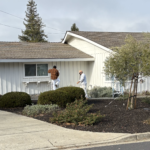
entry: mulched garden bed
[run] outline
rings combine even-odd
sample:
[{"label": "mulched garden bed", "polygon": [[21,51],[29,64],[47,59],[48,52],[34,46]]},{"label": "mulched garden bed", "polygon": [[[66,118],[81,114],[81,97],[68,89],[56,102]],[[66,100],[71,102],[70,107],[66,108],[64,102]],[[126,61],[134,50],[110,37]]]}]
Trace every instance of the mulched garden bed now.
[{"label": "mulched garden bed", "polygon": [[[127,101],[125,100],[114,100],[109,106],[108,103],[112,101],[112,100],[88,100],[88,104],[94,104],[94,106],[90,111],[90,113],[94,113],[98,111],[100,111],[102,115],[106,115],[105,116],[102,121],[92,126],[81,126],[63,125],[61,126],[68,128],[78,130],[88,131],[99,132],[106,132],[125,133],[135,133],[150,132],[150,125],[145,124],[144,121],[150,118],[150,110],[148,111],[144,110],[144,108],[150,108],[150,104],[144,103],[139,99],[137,101],[137,109],[131,110],[127,110],[126,112],[126,105]],[[54,116],[50,113],[48,114],[46,114],[33,117],[34,118],[44,121],[49,122],[49,118]],[[1,110],[3,110],[16,113],[21,114],[23,108],[15,108],[13,109],[0,109]],[[107,105],[107,107],[105,107]]]}]

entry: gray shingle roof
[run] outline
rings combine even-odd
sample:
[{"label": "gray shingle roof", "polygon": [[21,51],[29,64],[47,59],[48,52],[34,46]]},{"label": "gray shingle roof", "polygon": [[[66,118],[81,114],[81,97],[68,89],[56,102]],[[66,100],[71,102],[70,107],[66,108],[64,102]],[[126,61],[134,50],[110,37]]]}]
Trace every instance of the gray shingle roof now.
[{"label": "gray shingle roof", "polygon": [[0,42],[0,59],[63,59],[80,58],[93,58],[93,57],[81,51],[66,44],[60,43],[36,43],[18,42]]},{"label": "gray shingle roof", "polygon": [[78,31],[69,31],[69,32],[79,35],[88,39],[99,44],[108,48],[115,47],[119,47],[124,44],[125,44],[124,41],[127,35],[131,35],[135,38],[140,41],[143,41],[145,37],[143,32],[94,32]]}]

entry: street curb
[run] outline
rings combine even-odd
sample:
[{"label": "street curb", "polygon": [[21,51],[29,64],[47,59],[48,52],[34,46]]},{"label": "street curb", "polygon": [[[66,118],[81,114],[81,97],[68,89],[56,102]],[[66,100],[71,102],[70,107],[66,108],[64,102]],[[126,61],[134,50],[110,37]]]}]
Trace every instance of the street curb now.
[{"label": "street curb", "polygon": [[134,134],[128,135],[121,137],[111,140],[99,142],[96,141],[96,142],[80,144],[73,145],[61,146],[53,146],[56,148],[48,149],[49,150],[64,149],[75,148],[73,149],[77,148],[81,148],[84,147],[84,148],[86,147],[95,146],[109,144],[115,144],[127,142],[135,142],[139,141],[148,140],[150,139],[150,132],[148,132],[144,133]]}]

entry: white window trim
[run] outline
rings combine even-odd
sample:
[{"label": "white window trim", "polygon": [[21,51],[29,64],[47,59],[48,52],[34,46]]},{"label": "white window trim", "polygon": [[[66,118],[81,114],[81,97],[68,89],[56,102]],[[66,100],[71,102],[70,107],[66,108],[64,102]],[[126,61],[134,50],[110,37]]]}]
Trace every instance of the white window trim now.
[{"label": "white window trim", "polygon": [[[23,72],[24,78],[27,78],[25,79],[30,78],[28,79],[35,78],[44,78],[49,77],[49,73],[47,76],[37,76],[37,65],[40,64],[47,64],[49,69],[49,64],[47,63],[24,63],[23,66]],[[36,66],[36,76],[25,76],[25,65],[27,64],[35,64]],[[48,70],[47,69],[47,71],[48,71]]]}]

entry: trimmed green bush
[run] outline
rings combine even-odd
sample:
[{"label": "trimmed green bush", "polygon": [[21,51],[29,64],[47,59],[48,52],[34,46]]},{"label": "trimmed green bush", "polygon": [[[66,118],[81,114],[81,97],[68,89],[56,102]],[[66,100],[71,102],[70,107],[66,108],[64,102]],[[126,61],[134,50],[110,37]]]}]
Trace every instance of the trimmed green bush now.
[{"label": "trimmed green bush", "polygon": [[4,94],[0,99],[0,108],[10,108],[19,107],[23,107],[27,105],[31,105],[31,99],[30,95],[24,92],[11,92]]},{"label": "trimmed green bush", "polygon": [[89,111],[93,106],[94,105],[89,105],[88,106],[87,101],[86,101],[82,99],[78,100],[77,100],[72,103],[68,104],[67,105],[66,109],[64,111],[60,112],[55,112],[53,113],[54,117],[52,118],[50,118],[50,122],[59,124],[68,123],[74,123],[76,125],[92,125],[100,121],[101,121],[101,120],[104,116],[101,115],[100,112],[94,113],[96,114],[88,113]]},{"label": "trimmed green bush", "polygon": [[33,106],[28,105],[25,107],[23,111],[22,110],[23,115],[29,116],[33,116],[43,114],[49,113],[53,111],[57,110],[60,108],[58,106],[54,104],[55,105],[31,105]]},{"label": "trimmed green bush", "polygon": [[85,98],[85,93],[83,89],[78,87],[64,87],[57,89],[57,90],[61,91],[59,90],[63,91],[68,92],[68,95],[69,93],[71,97],[75,99],[81,99],[81,96],[84,100]]},{"label": "trimmed green bush", "polygon": [[38,98],[38,102],[36,103],[43,105],[57,104],[59,107],[66,107],[66,104],[71,102],[75,100],[73,99],[72,99],[68,93],[64,91],[60,91],[54,90],[56,91],[50,91],[41,93]]},{"label": "trimmed green bush", "polygon": [[66,107],[66,104],[69,103],[74,102],[76,98],[77,99],[80,99],[81,97],[81,95],[85,98],[84,90],[80,88],[76,87],[63,87],[65,88],[61,88],[54,91],[49,91],[41,93],[38,98],[38,102],[37,103],[42,105],[51,104],[56,104],[60,107]]}]

